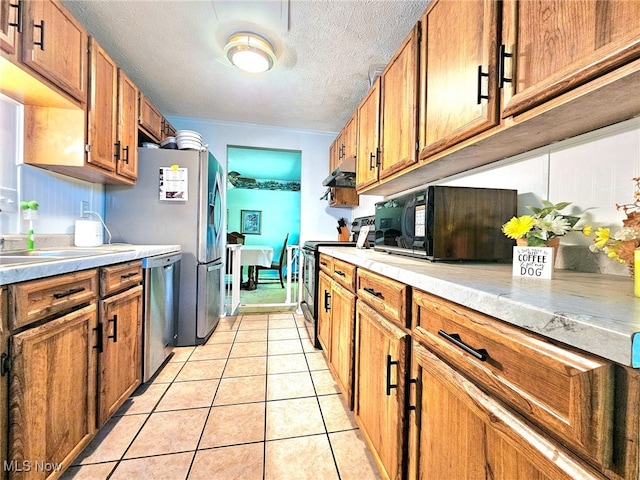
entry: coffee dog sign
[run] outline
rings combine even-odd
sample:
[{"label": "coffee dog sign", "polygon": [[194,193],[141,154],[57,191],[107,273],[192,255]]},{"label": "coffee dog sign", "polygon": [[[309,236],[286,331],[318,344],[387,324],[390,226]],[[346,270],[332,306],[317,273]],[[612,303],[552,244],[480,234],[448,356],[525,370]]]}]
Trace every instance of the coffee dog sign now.
[{"label": "coffee dog sign", "polygon": [[551,247],[545,247],[515,246],[513,253],[513,276],[533,278],[552,279],[554,258],[553,253],[554,249]]}]

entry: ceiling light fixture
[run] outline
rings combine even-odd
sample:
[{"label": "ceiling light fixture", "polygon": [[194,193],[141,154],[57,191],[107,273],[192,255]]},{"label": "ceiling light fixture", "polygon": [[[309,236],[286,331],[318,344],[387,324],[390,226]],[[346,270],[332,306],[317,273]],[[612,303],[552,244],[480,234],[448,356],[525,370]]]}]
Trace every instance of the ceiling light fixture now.
[{"label": "ceiling light fixture", "polygon": [[224,49],[225,54],[231,63],[241,69],[253,73],[259,73],[267,71],[272,68],[276,60],[275,54],[271,45],[267,40],[260,36],[252,33],[243,32],[241,33],[236,33],[230,36]]}]

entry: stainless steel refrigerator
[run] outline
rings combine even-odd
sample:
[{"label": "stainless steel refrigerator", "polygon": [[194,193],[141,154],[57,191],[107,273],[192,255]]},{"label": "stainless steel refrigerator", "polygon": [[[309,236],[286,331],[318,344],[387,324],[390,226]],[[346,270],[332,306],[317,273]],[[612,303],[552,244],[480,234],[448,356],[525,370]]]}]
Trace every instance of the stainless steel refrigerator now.
[{"label": "stainless steel refrigerator", "polygon": [[134,244],[180,244],[182,248],[180,279],[177,346],[183,346],[203,344],[215,329],[223,310],[223,270],[224,256],[223,213],[226,209],[223,186],[224,173],[222,167],[212,154],[205,151],[138,148],[138,179],[135,186],[107,185],[105,194],[105,222],[112,235],[112,242],[121,242]]}]

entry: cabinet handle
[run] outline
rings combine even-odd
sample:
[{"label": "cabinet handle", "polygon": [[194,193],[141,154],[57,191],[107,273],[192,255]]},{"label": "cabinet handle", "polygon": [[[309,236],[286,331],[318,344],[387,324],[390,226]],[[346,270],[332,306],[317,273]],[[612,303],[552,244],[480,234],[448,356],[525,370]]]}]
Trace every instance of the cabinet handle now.
[{"label": "cabinet handle", "polygon": [[476,349],[464,343],[459,335],[454,333],[450,334],[442,330],[438,330],[438,334],[447,340],[460,348],[471,355],[475,358],[483,362],[487,360],[488,352],[484,349]]},{"label": "cabinet handle", "polygon": [[375,167],[374,163],[373,161],[376,156],[373,151],[372,153],[371,151],[370,155],[369,170],[373,170]]},{"label": "cabinet handle", "polygon": [[331,293],[330,295],[329,291],[325,290],[324,293],[324,308],[325,312],[328,312],[330,309],[330,305],[329,301],[331,297]]},{"label": "cabinet handle", "polygon": [[17,11],[17,20],[15,23],[9,22],[8,26],[17,27],[17,30],[20,34],[22,31],[22,2],[18,1],[18,3],[16,4],[9,4],[10,9],[11,8],[15,8]]},{"label": "cabinet handle", "polygon": [[42,19],[39,25],[34,23],[34,28],[39,28],[41,33],[40,34],[40,42],[38,42],[34,41],[34,45],[36,45],[40,46],[41,51],[45,50],[44,46],[45,32],[45,21],[43,20]]},{"label": "cabinet handle", "polygon": [[125,147],[122,148],[124,155],[123,162],[127,164],[129,163],[129,146]]},{"label": "cabinet handle", "polygon": [[114,315],[113,318],[108,320],[109,323],[113,322],[113,335],[108,335],[107,338],[109,338],[113,339],[113,343],[117,343],[117,331],[118,319],[117,315]]},{"label": "cabinet handle", "polygon": [[[414,405],[407,404],[407,412],[414,411],[416,410],[416,406]],[[415,378],[411,379],[411,378],[406,381],[410,384],[417,385],[417,379]]]},{"label": "cabinet handle", "polygon": [[391,383],[391,369],[392,365],[398,365],[398,361],[391,361],[391,355],[387,355],[386,368],[386,395],[389,396],[391,395],[391,389],[395,389],[399,385]]},{"label": "cabinet handle", "polygon": [[97,349],[98,353],[102,353],[103,351],[103,325],[100,321],[95,329],[94,327],[92,331],[96,331],[96,345],[92,348]]},{"label": "cabinet handle", "polygon": [[375,166],[378,167],[381,165],[380,156],[380,151],[379,147],[376,147],[375,157],[376,159]]},{"label": "cabinet handle", "polygon": [[137,275],[137,272],[131,272],[123,275],[121,275],[121,279],[127,279]]},{"label": "cabinet handle", "polygon": [[121,143],[118,139],[114,145],[115,148],[114,159],[119,162],[121,153],[120,152],[121,147]]},{"label": "cabinet handle", "polygon": [[489,95],[483,95],[482,92],[482,79],[486,77],[486,78],[490,77],[488,73],[483,73],[482,71],[482,67],[480,64],[478,67],[477,91],[477,104],[480,105],[483,98],[484,99],[488,100],[489,99]]},{"label": "cabinet handle", "polygon": [[12,362],[11,358],[7,353],[3,353],[0,357],[0,376],[5,376],[9,374],[12,368]]},{"label": "cabinet handle", "polygon": [[505,77],[505,58],[513,58],[513,53],[506,52],[506,47],[503,43],[500,47],[499,78],[499,87],[501,90],[504,86],[504,83],[512,83],[513,79],[511,76],[511,78]]},{"label": "cabinet handle", "polygon": [[77,293],[84,291],[86,289],[83,287],[77,287],[69,290],[65,292],[59,293],[54,293],[52,296],[56,299],[58,299],[66,297],[71,295]]},{"label": "cabinet handle", "polygon": [[383,294],[381,292],[377,291],[373,290],[375,289],[368,287],[364,287],[363,290],[379,298],[383,298]]},{"label": "cabinet handle", "polygon": [[334,270],[334,272],[335,274],[340,276],[345,277],[345,273],[341,271],[337,270]]}]

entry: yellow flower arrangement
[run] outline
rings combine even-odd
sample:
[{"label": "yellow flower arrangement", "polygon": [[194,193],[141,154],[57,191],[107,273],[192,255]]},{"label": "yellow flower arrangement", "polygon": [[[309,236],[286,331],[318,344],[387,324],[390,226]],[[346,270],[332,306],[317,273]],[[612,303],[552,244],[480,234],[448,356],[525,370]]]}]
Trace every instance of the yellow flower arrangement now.
[{"label": "yellow flower arrangement", "polygon": [[588,224],[581,229],[575,229],[575,226],[581,218],[577,216],[561,214],[560,211],[570,205],[570,202],[562,202],[555,204],[542,199],[543,208],[527,206],[534,214],[517,217],[512,218],[502,226],[502,232],[509,238],[516,239],[525,238],[528,246],[544,246],[553,238],[563,236],[572,231],[580,231],[587,236],[591,235],[592,231],[592,227]]},{"label": "yellow flower arrangement", "polygon": [[615,261],[627,264],[631,273],[633,274],[634,258],[634,250],[640,247],[640,177],[633,178],[635,183],[634,190],[634,203],[621,205],[616,204],[616,209],[625,213],[627,217],[623,222],[623,227],[612,235],[610,227],[597,228],[594,243],[589,247],[592,252],[603,252],[610,258]]}]

